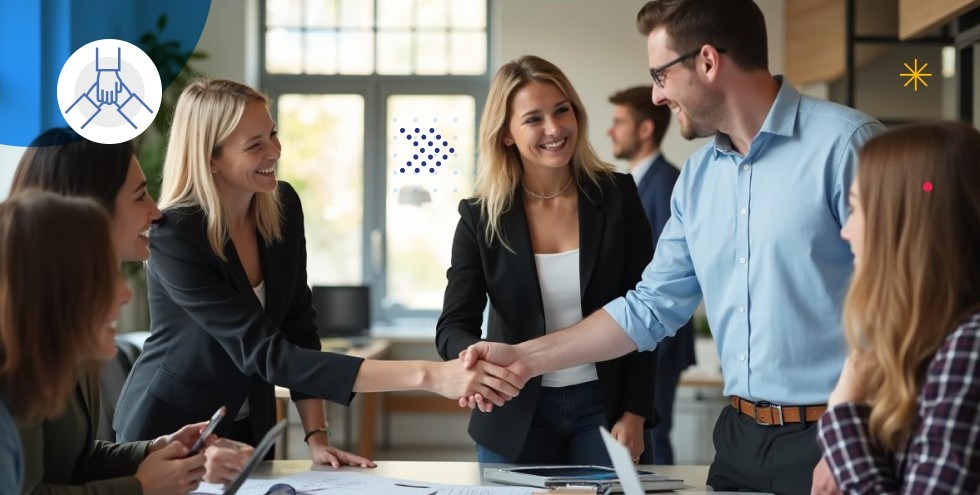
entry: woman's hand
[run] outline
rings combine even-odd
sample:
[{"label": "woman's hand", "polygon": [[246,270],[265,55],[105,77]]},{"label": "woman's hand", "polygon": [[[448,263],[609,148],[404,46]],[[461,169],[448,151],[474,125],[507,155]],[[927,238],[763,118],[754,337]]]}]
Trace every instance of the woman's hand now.
[{"label": "woman's hand", "polygon": [[[207,424],[206,421],[197,423],[186,425],[170,435],[166,435],[159,437],[152,441],[148,449],[148,455],[156,452],[173,442],[178,442],[189,450],[194,444]],[[218,439],[214,434],[205,440],[205,447],[212,444]]]},{"label": "woman's hand", "polygon": [[828,407],[832,407],[841,403],[850,402],[861,402],[866,399],[861,368],[857,355],[852,352],[845,362],[838,382],[828,398]]},{"label": "woman's hand", "polygon": [[330,445],[325,434],[315,434],[309,438],[309,446],[312,459],[314,463],[324,465],[328,464],[335,468],[343,466],[356,466],[368,468],[376,467],[375,463],[368,459],[345,451]]},{"label": "woman's hand", "polygon": [[644,418],[636,414],[629,412],[624,412],[623,416],[614,424],[610,434],[619,442],[629,449],[634,464],[638,463],[640,456],[644,450],[644,437],[643,432]]},{"label": "woman's hand", "polygon": [[518,395],[525,382],[518,375],[503,367],[480,360],[470,365],[469,370],[465,368],[462,360],[458,359],[442,363],[432,363],[431,380],[430,390],[443,396],[452,399],[468,398],[478,395],[497,406],[503,406],[506,401]]},{"label": "woman's hand", "polygon": [[206,470],[204,481],[217,484],[226,484],[235,479],[245,466],[254,452],[254,448],[246,444],[228,439],[222,438],[215,442],[205,450],[204,455],[206,459],[204,466]]},{"label": "woman's hand", "polygon": [[197,488],[205,473],[205,457],[201,453],[185,458],[189,450],[179,442],[172,442],[150,454],[141,462],[135,475],[136,479],[140,482],[144,495],[182,495],[188,493]]}]

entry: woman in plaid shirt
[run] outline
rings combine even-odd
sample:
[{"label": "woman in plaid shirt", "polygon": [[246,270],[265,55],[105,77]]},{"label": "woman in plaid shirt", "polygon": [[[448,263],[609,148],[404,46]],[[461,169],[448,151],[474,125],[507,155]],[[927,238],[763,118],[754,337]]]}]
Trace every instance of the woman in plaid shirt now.
[{"label": "woman in plaid shirt", "polygon": [[852,352],[820,422],[819,443],[843,493],[872,494],[980,493],[980,262],[977,258],[980,248],[980,132],[963,123],[943,122],[901,127],[871,139],[861,151],[857,176],[849,192],[852,212],[841,232],[855,255],[855,273],[844,307],[844,324]]}]

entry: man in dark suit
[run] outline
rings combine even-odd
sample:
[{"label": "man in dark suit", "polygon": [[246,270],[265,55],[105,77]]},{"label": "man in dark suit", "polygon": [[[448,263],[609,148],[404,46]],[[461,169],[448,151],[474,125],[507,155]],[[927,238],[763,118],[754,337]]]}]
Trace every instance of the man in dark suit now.
[{"label": "man in dark suit", "polygon": [[[616,93],[608,99],[614,105],[613,122],[607,133],[612,141],[614,157],[629,161],[630,171],[637,185],[641,201],[650,224],[655,245],[670,215],[670,197],[680,171],[666,160],[660,151],[660,145],[670,121],[670,109],[666,106],[656,106],[651,101],[651,86],[637,86]],[[675,463],[669,436],[672,425],[673,405],[680,374],[685,369],[695,363],[693,326],[689,320],[673,338],[668,338],[659,344],[656,378],[655,406],[661,422],[653,429],[654,458],[656,464],[666,465]]]}]

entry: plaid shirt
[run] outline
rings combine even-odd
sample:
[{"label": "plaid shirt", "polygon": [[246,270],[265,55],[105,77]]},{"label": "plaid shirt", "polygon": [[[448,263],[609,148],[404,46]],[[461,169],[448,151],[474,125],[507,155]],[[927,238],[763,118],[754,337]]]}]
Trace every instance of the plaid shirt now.
[{"label": "plaid shirt", "polygon": [[917,494],[980,493],[980,312],[948,335],[944,343],[929,364],[923,388],[920,392],[916,423],[904,452],[892,453],[885,452],[871,442],[868,428],[869,406],[844,402],[828,410],[820,420],[818,442],[842,492],[850,494]]}]

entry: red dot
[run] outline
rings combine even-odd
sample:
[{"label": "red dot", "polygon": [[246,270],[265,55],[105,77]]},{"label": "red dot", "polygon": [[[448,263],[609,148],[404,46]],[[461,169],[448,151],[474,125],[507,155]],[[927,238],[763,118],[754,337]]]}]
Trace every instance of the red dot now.
[{"label": "red dot", "polygon": [[924,182],[922,187],[925,192],[931,192],[933,188],[933,184],[932,183],[927,181],[928,182]]}]

